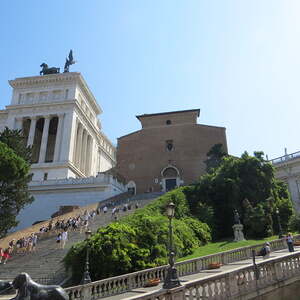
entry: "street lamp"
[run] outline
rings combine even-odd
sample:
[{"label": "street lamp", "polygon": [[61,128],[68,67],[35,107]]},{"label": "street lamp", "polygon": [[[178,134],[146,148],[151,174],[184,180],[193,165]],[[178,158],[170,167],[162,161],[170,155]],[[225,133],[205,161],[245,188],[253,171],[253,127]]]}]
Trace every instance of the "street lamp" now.
[{"label": "street lamp", "polygon": [[277,222],[278,220],[279,233],[278,231],[279,238],[280,240],[283,236],[283,233],[281,223],[280,217],[279,210],[280,209],[276,208]]},{"label": "street lamp", "polygon": [[166,212],[169,219],[169,266],[167,272],[167,273],[163,286],[164,289],[169,289],[180,286],[181,285],[177,274],[177,270],[175,266],[175,254],[173,250],[173,237],[172,218],[174,217],[175,211],[175,204],[171,201],[167,206]]},{"label": "street lamp", "polygon": [[[91,278],[89,272],[89,244],[87,243],[86,257],[85,268],[82,280],[81,279],[81,284],[86,284],[91,282]],[[88,229],[85,233],[86,237],[86,242],[90,238],[92,233],[91,230]]]}]

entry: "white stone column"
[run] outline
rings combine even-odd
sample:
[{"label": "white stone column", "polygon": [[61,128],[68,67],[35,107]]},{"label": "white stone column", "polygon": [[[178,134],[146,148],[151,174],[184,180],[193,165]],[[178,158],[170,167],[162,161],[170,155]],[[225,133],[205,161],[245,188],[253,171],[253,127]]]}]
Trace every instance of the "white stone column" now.
[{"label": "white stone column", "polygon": [[90,168],[91,163],[92,159],[92,150],[91,146],[92,146],[91,140],[92,140],[90,135],[89,134],[87,138],[87,142],[86,159],[86,165],[85,170],[86,176],[90,176],[91,175]]},{"label": "white stone column", "polygon": [[37,119],[35,115],[34,117],[31,117],[30,129],[27,142],[27,146],[32,146],[34,141],[35,132]]},{"label": "white stone column", "polygon": [[81,160],[80,162],[81,170],[84,174],[85,173],[86,157],[87,141],[87,132],[85,129],[83,133],[82,143]]},{"label": "white stone column", "polygon": [[53,161],[56,162],[58,162],[60,159],[60,152],[61,140],[63,128],[64,114],[59,114],[58,117],[58,123],[56,135],[55,144],[54,157]]},{"label": "white stone column", "polygon": [[91,156],[90,161],[91,159],[89,167],[90,169],[90,176],[94,176],[98,173],[96,173],[97,163],[97,150],[95,140],[93,136],[91,136],[90,156]]},{"label": "white stone column", "polygon": [[49,132],[50,116],[48,115],[49,116],[44,116],[44,121],[43,132],[42,137],[40,150],[39,157],[39,163],[44,163],[45,161],[46,154],[47,148],[48,136]]},{"label": "white stone column", "polygon": [[15,119],[15,129],[20,130],[22,130],[23,122],[23,117],[18,117],[16,118]]},{"label": "white stone column", "polygon": [[79,122],[78,118],[76,119],[75,132],[74,145],[72,158],[72,162],[76,165],[76,161],[77,157],[76,153],[78,146],[78,132]]},{"label": "white stone column", "polygon": [[65,115],[64,120],[63,130],[62,141],[61,153],[60,157],[61,161],[67,162],[71,160],[72,160],[73,151],[74,145],[74,141],[75,133],[74,135],[75,130],[76,116],[74,112],[70,112]]},{"label": "white stone column", "polygon": [[78,126],[77,142],[76,153],[76,165],[79,170],[80,170],[81,160],[82,143],[83,129],[83,127],[81,123],[79,123]]},{"label": "white stone column", "polygon": [[97,154],[98,159],[97,166],[97,173],[100,172],[101,172],[102,163],[101,158],[101,149],[102,148],[98,147]]}]

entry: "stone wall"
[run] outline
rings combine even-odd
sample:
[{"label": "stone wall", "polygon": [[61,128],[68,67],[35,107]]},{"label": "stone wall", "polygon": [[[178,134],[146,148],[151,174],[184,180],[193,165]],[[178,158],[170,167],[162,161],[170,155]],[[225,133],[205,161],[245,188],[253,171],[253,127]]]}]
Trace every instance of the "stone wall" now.
[{"label": "stone wall", "polygon": [[100,174],[96,177],[82,178],[75,178],[56,180],[50,180],[38,182],[31,182],[29,189],[30,192],[35,198],[34,202],[24,208],[19,214],[17,218],[20,222],[18,226],[12,230],[16,231],[32,225],[35,222],[49,219],[53,213],[59,210],[59,206],[84,206],[98,202],[122,193],[126,190],[124,185],[116,180],[110,175]]},{"label": "stone wall", "polygon": [[[118,139],[117,156],[117,166],[118,172],[124,176],[128,182],[135,182],[137,194],[150,191],[165,191],[164,177],[169,177],[162,172],[170,166],[179,175],[175,175],[177,184],[190,184],[197,180],[205,171],[206,166],[204,162],[207,158],[206,154],[214,144],[221,143],[225,146],[225,150],[227,150],[227,146],[225,128],[196,124],[196,117],[188,112],[185,118],[185,111],[181,114],[175,113],[176,118],[173,120],[173,114],[159,114],[153,117],[145,116],[142,121],[145,128],[136,132],[122,137]],[[155,125],[151,127],[151,119]],[[168,119],[172,124],[167,124]],[[168,149],[168,143],[172,145]]]}]

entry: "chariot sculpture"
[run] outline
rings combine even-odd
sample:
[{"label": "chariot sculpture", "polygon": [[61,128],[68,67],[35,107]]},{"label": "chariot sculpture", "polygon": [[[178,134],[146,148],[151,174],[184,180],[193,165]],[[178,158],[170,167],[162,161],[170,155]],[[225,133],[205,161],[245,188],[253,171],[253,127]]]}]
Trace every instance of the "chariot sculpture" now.
[{"label": "chariot sculpture", "polygon": [[[50,67],[50,69],[46,63],[43,63],[39,66],[43,69],[40,71],[40,75],[44,75],[55,74],[60,73],[60,68],[54,67]],[[76,63],[76,62],[73,58],[73,53],[71,49],[68,56],[66,59],[66,61],[64,67],[64,73],[70,72],[69,71],[70,64],[71,65]]]},{"label": "chariot sculpture", "polygon": [[45,63],[43,63],[39,66],[42,67],[42,70],[40,71],[40,75],[56,74],[60,72],[60,68],[54,67],[49,68],[47,64]]},{"label": "chariot sculpture", "polygon": [[17,291],[16,297],[10,299],[13,300],[69,300],[68,294],[64,290],[64,289],[59,286],[55,285],[42,285],[37,283],[33,281],[27,273],[20,273],[14,280],[12,284]]}]

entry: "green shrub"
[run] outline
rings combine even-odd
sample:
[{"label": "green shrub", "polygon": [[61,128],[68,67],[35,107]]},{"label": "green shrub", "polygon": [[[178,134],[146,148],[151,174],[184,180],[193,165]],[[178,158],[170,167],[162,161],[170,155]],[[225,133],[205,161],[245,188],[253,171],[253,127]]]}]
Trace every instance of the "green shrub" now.
[{"label": "green shrub", "polygon": [[289,230],[293,232],[300,232],[300,216],[299,214],[295,214],[290,218],[289,225]]},{"label": "green shrub", "polygon": [[[143,209],[140,209],[133,214],[126,217],[103,228],[99,228],[96,234],[93,235],[89,242],[91,250],[90,255],[90,270],[92,279],[95,280],[123,274],[157,266],[168,263],[169,233],[169,220],[165,215],[166,205],[172,200],[176,206],[175,217],[173,220],[173,233],[174,241],[173,248],[177,257],[182,257],[190,254],[198,247],[211,239],[210,230],[207,225],[189,216],[190,214],[186,198],[181,188],[179,188],[162,196]],[[66,267],[72,270],[73,282],[78,283],[82,277],[86,252],[87,242],[85,241],[73,246],[68,253],[64,260]]]}]

